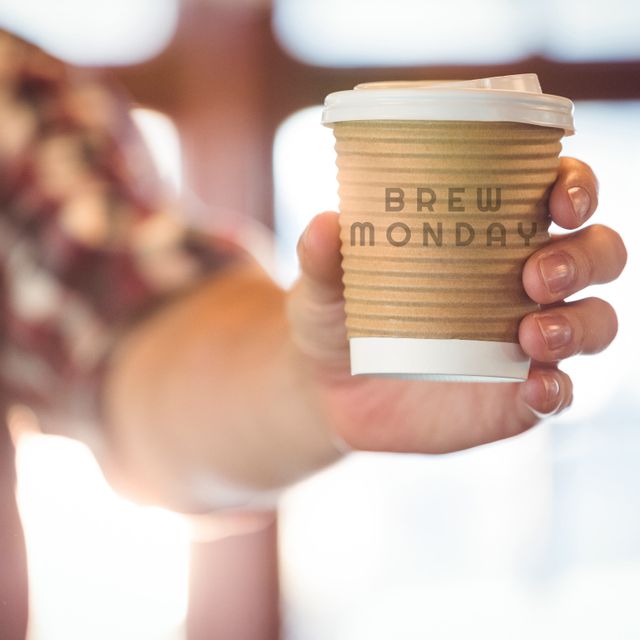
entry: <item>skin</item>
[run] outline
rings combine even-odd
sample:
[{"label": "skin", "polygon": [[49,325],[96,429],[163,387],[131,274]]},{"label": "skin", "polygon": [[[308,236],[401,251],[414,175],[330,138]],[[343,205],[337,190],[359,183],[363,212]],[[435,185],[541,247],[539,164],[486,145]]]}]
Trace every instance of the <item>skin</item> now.
[{"label": "skin", "polygon": [[[314,218],[299,241],[300,278],[289,292],[279,289],[256,263],[230,268],[162,310],[126,335],[113,356],[104,392],[105,413],[111,445],[106,467],[114,484],[140,499],[191,511],[249,504],[270,490],[280,488],[336,460],[351,449],[435,453],[459,450],[523,433],[546,416],[569,406],[573,392],[570,378],[557,367],[562,360],[580,353],[595,353],[605,348],[617,333],[615,311],[598,297],[565,304],[563,299],[589,285],[614,280],[623,269],[627,255],[619,235],[601,224],[582,228],[597,206],[597,182],[588,165],[565,157],[549,200],[552,220],[572,233],[556,238],[529,259],[522,273],[525,290],[543,308],[522,320],[518,336],[522,347],[534,360],[527,382],[510,384],[432,383],[350,376],[346,335],[337,214],[328,212]],[[65,83],[67,67],[34,47],[0,31],[0,88],[11,93],[19,68],[46,79]],[[95,110],[91,91],[109,92],[110,88],[90,84],[88,90],[68,93],[69,107],[79,124],[107,137],[118,119]],[[15,111],[9,101],[5,146],[0,145],[0,158],[8,166],[28,145],[36,124]],[[41,186],[53,198],[61,187],[82,189],[92,179],[89,174],[58,175],[50,185],[46,169],[60,171],[55,153],[42,167]],[[101,241],[100,219],[73,216],[63,221],[88,244]],[[59,138],[44,148],[43,161],[65,141]],[[71,213],[89,209],[83,200]]]},{"label": "skin", "polygon": [[533,362],[529,378],[525,383],[440,383],[350,376],[345,324],[337,213],[325,212],[312,219],[297,245],[302,274],[290,291],[282,291],[255,265],[230,270],[156,316],[124,340],[113,361],[106,394],[114,457],[118,464],[120,484],[145,499],[192,511],[217,508],[215,487],[227,482],[252,494],[286,485],[334,461],[350,449],[442,454],[521,434],[545,417],[569,407],[573,394],[572,381],[558,366],[563,359],[576,355],[596,353],[607,347],[617,333],[617,317],[611,305],[596,297],[565,304],[564,298],[590,285],[616,279],[626,263],[626,250],[618,233],[601,224],[579,229],[596,209],[598,186],[590,167],[577,160],[564,157],[550,199],[551,218],[561,227],[575,231],[555,238],[527,261],[522,276],[526,293],[543,307],[521,320],[519,342]]}]

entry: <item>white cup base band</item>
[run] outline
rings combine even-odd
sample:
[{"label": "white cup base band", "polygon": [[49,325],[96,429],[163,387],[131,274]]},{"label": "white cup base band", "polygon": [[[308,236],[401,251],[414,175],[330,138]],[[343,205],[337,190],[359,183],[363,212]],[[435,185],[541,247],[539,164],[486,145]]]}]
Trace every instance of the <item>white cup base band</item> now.
[{"label": "white cup base band", "polygon": [[366,374],[398,378],[419,379],[436,381],[511,382],[527,380],[530,361],[518,344],[502,342],[452,339],[432,339],[377,337],[358,337],[350,339],[351,367],[352,375]]}]

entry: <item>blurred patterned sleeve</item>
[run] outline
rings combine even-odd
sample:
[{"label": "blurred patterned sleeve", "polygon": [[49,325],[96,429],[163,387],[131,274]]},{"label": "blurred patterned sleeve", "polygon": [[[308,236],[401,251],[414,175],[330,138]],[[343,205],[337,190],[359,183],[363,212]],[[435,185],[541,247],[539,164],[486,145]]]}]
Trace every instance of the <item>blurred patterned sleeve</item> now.
[{"label": "blurred patterned sleeve", "polygon": [[187,228],[171,210],[131,116],[128,101],[119,89],[105,80],[65,66],[32,46],[0,31],[0,302],[2,306],[0,356],[0,385],[9,402],[28,404],[43,416],[53,416],[52,426],[66,421],[66,433],[90,441],[90,425],[98,423],[100,389],[109,354],[119,337],[146,314],[196,286],[204,278],[234,262],[247,259],[247,255],[235,242]]}]

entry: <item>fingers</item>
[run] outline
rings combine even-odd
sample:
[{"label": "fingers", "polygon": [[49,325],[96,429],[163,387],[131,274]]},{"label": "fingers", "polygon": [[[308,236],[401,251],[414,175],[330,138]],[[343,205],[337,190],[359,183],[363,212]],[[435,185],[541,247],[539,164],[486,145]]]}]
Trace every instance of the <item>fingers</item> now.
[{"label": "fingers", "polygon": [[314,217],[305,230],[299,241],[297,250],[303,277],[309,280],[309,284],[314,288],[314,293],[322,298],[323,303],[342,299],[342,276],[338,214],[333,212],[325,212]]},{"label": "fingers", "polygon": [[571,404],[573,397],[573,386],[571,380],[567,374],[554,368],[545,368],[534,364],[531,370],[527,381],[521,384],[519,390],[520,398],[526,411],[532,411],[536,416],[541,417],[561,412]]},{"label": "fingers", "polygon": [[598,298],[588,298],[581,301],[565,304],[527,315],[519,325],[519,340],[524,351],[537,362],[554,362],[581,353],[591,354],[599,352],[606,348],[615,337],[618,327],[617,317],[613,308],[606,302]]},{"label": "fingers", "polygon": [[574,229],[582,225],[594,212],[597,206],[598,198],[598,185],[596,177],[590,167],[586,164],[573,158],[561,158],[560,163],[558,177],[550,195],[549,206],[552,220],[561,227],[568,229]]},{"label": "fingers", "polygon": [[529,258],[523,270],[523,284],[528,295],[536,302],[543,304],[550,304],[562,300],[566,297],[592,284],[609,282],[618,277],[626,264],[627,254],[623,241],[615,231],[603,225],[593,225],[575,233],[553,239],[549,244]]},{"label": "fingers", "polygon": [[313,361],[322,365],[323,371],[343,375],[348,374],[348,363],[349,355],[345,320],[338,217],[336,213],[326,212],[317,216],[309,223],[298,244],[298,253],[302,274],[290,291],[287,301],[287,311],[292,330],[292,336],[297,347]]}]

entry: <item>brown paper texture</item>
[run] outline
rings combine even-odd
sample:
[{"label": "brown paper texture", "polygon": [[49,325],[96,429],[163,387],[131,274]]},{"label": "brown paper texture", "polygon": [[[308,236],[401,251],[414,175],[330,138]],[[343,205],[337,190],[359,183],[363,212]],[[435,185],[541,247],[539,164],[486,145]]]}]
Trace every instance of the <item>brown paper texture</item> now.
[{"label": "brown paper texture", "polygon": [[516,342],[519,319],[537,307],[522,290],[521,271],[528,256],[548,241],[548,200],[550,189],[557,175],[562,130],[523,124],[495,122],[373,121],[334,123],[340,193],[340,216],[348,337],[377,336],[481,340]]}]

